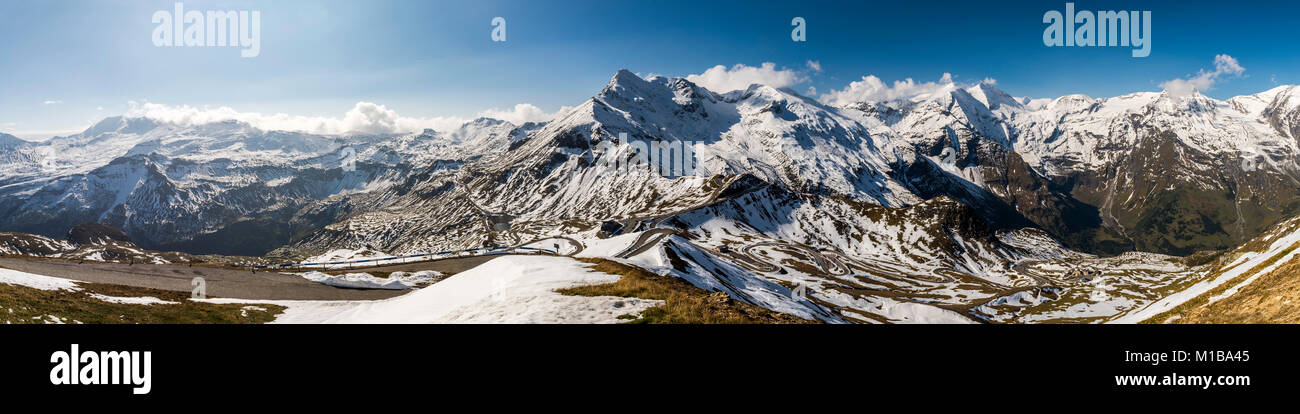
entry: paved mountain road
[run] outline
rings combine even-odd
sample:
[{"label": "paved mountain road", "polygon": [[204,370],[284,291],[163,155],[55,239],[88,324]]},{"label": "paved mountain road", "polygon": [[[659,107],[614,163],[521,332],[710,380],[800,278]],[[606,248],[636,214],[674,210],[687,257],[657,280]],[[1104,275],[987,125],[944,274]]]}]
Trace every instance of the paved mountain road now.
[{"label": "paved mountain road", "polygon": [[325,272],[331,274],[354,273],[367,273],[396,272],[400,271],[407,272],[416,272],[424,270],[432,270],[450,274],[459,273],[468,270],[486,262],[508,254],[496,254],[492,255],[472,256],[420,262],[389,264],[377,266],[342,269],[332,269]]},{"label": "paved mountain road", "polygon": [[[171,264],[167,265],[139,264],[132,265],[113,263],[88,262],[83,264],[58,259],[0,258],[0,267],[35,274],[94,283],[104,283],[185,292],[193,291],[191,281],[196,277],[204,278],[208,297],[278,300],[373,300],[390,298],[409,292],[405,290],[371,290],[339,288],[309,281],[295,275],[272,272],[253,272],[242,270]],[[428,262],[386,266],[378,268],[349,270],[354,271],[407,271],[432,270],[447,273],[458,273],[501,256],[497,255],[447,259]]]},{"label": "paved mountain road", "polygon": [[644,252],[651,248],[669,235],[678,234],[675,229],[656,228],[644,232],[632,243],[622,251],[613,256],[617,258],[628,258],[635,256]]}]

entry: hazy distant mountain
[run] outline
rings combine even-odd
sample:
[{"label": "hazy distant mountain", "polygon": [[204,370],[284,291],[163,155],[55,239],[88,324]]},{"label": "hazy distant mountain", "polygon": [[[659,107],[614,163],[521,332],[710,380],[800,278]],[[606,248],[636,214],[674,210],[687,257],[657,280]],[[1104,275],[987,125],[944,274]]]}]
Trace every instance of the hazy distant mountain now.
[{"label": "hazy distant mountain", "polygon": [[263,131],[235,121],[189,126],[169,124],[141,118],[114,117],[105,119],[82,133],[34,144],[0,139],[0,229],[58,237],[82,222],[98,222],[122,229],[144,248],[212,253],[259,255],[291,241],[290,217],[303,206],[332,196],[381,189],[403,180],[412,172],[437,164],[440,157],[463,160],[493,149],[490,140],[514,128],[499,122],[471,123],[449,137],[429,131],[407,136],[325,136],[293,132]]}]

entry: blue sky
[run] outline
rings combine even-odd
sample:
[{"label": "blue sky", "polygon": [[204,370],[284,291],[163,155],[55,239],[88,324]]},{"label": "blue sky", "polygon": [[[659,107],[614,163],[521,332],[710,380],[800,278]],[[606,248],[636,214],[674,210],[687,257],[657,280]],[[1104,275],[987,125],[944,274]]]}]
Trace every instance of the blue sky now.
[{"label": "blue sky", "polygon": [[[230,107],[237,111],[341,118],[359,102],[374,102],[406,117],[473,117],[485,110],[529,103],[548,113],[590,98],[620,67],[642,74],[681,76],[701,73],[713,66],[771,64],[800,78],[792,88],[804,93],[840,90],[870,74],[889,84],[907,78],[934,83],[946,72],[965,84],[992,77],[1000,88],[1016,96],[1053,97],[1071,93],[1105,96],[1161,89],[1160,83],[1214,69],[1215,55],[1231,55],[1245,70],[1239,75],[1220,77],[1206,94],[1220,99],[1300,82],[1300,54],[1293,40],[1300,39],[1300,6],[1289,2],[1231,3],[1078,1],[1077,10],[1150,10],[1154,14],[1152,55],[1134,59],[1124,47],[1050,48],[1042,44],[1044,11],[1065,9],[1065,1],[991,2],[651,1],[303,1],[184,1],[187,10],[257,10],[261,12],[261,54],[254,58],[240,58],[238,48],[203,47],[185,48],[154,47],[152,13],[173,8],[174,1],[103,0],[8,2],[0,3],[0,68],[0,130],[33,139],[83,128],[97,119],[127,112],[131,101],[201,108]],[[492,43],[490,20],[498,15],[507,19],[507,42]],[[790,41],[791,19],[797,15],[807,20],[807,42]],[[807,61],[819,62],[822,71],[810,70]]]}]

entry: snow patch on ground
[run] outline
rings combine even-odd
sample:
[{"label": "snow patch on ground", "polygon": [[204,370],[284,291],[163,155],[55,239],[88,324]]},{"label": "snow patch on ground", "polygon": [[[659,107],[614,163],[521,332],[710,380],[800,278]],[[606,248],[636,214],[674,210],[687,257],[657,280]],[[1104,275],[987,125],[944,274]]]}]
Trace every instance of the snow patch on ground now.
[{"label": "snow patch on ground", "polygon": [[578,253],[576,256],[581,257],[593,258],[597,257],[604,258],[610,258],[623,251],[638,239],[643,232],[633,232],[603,239],[593,237],[578,239],[585,245],[585,249]]},{"label": "snow patch on ground", "polygon": [[587,265],[566,257],[534,256],[504,256],[448,278],[438,283],[395,298],[379,301],[260,301],[233,299],[203,299],[198,301],[213,303],[274,304],[288,307],[274,323],[336,323],[359,324],[402,323],[618,323],[623,315],[637,315],[651,307],[662,305],[662,301],[633,298],[568,296],[557,293],[558,289],[615,282],[619,276],[590,271]]},{"label": "snow patch on ground", "polygon": [[180,302],[168,301],[153,297],[116,297],[92,293],[88,295],[99,300],[112,303],[141,305],[170,304],[178,304]]},{"label": "snow patch on ground", "polygon": [[72,291],[81,289],[71,280],[33,274],[0,268],[0,283],[34,288],[42,290],[67,290]]},{"label": "snow patch on ground", "polygon": [[976,322],[956,312],[929,305],[911,302],[894,300],[886,297],[878,297],[876,305],[877,314],[888,317],[895,323],[928,324],[975,324]]},{"label": "snow patch on ground", "polygon": [[[83,289],[72,280],[33,274],[0,268],[0,284],[18,285],[48,291],[58,290],[71,291],[79,291]],[[89,293],[90,298],[112,303],[143,305],[166,304],[180,304],[177,302],[168,301],[153,297],[120,297],[110,296],[94,293]]]}]

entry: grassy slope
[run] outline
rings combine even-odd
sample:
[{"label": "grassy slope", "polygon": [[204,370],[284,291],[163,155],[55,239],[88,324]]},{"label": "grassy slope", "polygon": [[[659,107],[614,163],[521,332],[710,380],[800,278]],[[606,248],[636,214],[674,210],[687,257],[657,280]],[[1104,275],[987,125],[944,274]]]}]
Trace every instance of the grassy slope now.
[{"label": "grassy slope", "polygon": [[[213,304],[188,301],[188,293],[125,286],[87,283],[80,283],[81,291],[43,290],[18,285],[0,284],[0,324],[47,323],[53,315],[66,323],[129,324],[253,323],[265,323],[271,321],[285,309],[281,306],[260,304],[254,307],[238,304]],[[112,303],[92,297],[91,293],[116,297],[152,297],[180,303],[147,305]]]},{"label": "grassy slope", "polygon": [[[1295,264],[1296,259],[1261,277],[1232,296],[1211,304],[1210,299],[1242,283],[1259,272],[1280,260],[1297,247],[1293,246],[1278,253],[1256,266],[1202,294],[1174,308],[1156,315],[1140,323],[1149,324],[1172,323],[1273,323],[1278,321],[1269,320],[1262,315],[1242,315],[1240,309],[1232,309],[1229,304],[1250,300],[1249,292],[1258,292],[1257,288],[1260,283],[1285,273],[1285,268]],[[1233,268],[1229,267],[1220,269],[1204,279],[1210,281]],[[1229,317],[1230,314],[1239,316]]]},{"label": "grassy slope", "polygon": [[[1250,284],[1241,288],[1237,293],[1213,303],[1196,307],[1188,310],[1172,323],[1204,324],[1231,323],[1300,323],[1300,257],[1296,257],[1267,274],[1261,276]],[[1224,284],[1224,290],[1228,289],[1230,284]]]}]

